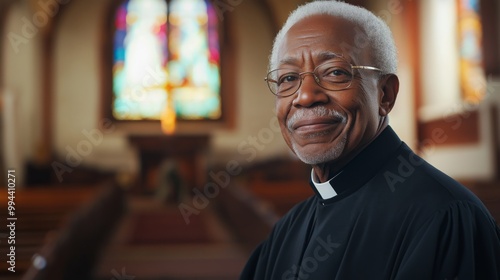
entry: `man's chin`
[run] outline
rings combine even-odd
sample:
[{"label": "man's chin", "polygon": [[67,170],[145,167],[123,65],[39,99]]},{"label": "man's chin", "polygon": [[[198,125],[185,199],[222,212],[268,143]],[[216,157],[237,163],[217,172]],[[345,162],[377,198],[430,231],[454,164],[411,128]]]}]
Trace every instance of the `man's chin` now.
[{"label": "man's chin", "polygon": [[335,160],[333,159],[327,159],[326,157],[314,156],[297,154],[297,156],[300,160],[306,164],[311,165],[317,165],[325,163],[325,162]]},{"label": "man's chin", "polygon": [[335,146],[331,147],[319,147],[319,145],[325,146],[325,144],[309,144],[305,146],[300,147],[295,143],[292,144],[292,148],[297,157],[303,162],[310,165],[315,165],[334,161],[338,159],[341,155],[344,150],[346,142],[346,138],[344,136]]}]

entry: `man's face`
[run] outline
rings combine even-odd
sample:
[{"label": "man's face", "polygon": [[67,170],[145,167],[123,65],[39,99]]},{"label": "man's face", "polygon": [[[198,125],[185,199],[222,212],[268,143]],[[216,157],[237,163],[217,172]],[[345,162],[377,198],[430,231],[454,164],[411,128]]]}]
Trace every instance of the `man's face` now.
[{"label": "man's face", "polygon": [[[277,115],[283,136],[288,145],[300,159],[306,163],[315,165],[325,163],[345,164],[350,158],[371,141],[376,134],[380,123],[379,108],[379,90],[377,74],[375,71],[355,69],[352,83],[349,88],[338,91],[325,90],[315,82],[312,75],[304,75],[301,86],[295,94],[287,97],[277,97],[276,102]],[[353,65],[365,65],[372,66],[368,47],[356,49],[348,46],[355,46],[355,31],[362,32],[355,25],[345,20],[326,15],[316,15],[304,19],[295,24],[286,34],[282,44],[278,50],[278,68],[287,68],[297,72],[312,71],[318,66],[332,58],[324,54],[333,53],[342,54],[343,58]]]}]

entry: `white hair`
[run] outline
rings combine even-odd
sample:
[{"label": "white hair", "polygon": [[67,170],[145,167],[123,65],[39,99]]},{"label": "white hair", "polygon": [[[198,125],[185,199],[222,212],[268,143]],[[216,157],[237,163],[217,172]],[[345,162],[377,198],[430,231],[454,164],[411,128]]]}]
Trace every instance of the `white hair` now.
[{"label": "white hair", "polygon": [[[371,12],[363,8],[342,2],[334,1],[316,1],[300,6],[290,14],[286,22],[276,36],[274,42],[269,64],[269,70],[275,69],[278,64],[278,50],[281,45],[286,34],[291,27],[301,20],[307,17],[324,14],[344,19],[360,26],[363,30],[362,38],[355,38],[354,47],[359,48],[368,46],[371,48],[373,60],[376,65],[370,65],[380,68],[383,73],[396,73],[397,69],[397,52],[394,40],[391,31],[385,22]],[[355,35],[353,29],[353,36]],[[357,39],[363,39],[358,41]]]}]

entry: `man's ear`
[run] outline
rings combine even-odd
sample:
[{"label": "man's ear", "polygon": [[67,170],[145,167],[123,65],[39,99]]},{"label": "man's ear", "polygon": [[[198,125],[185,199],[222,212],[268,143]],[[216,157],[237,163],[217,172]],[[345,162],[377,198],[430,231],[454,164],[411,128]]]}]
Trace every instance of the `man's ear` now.
[{"label": "man's ear", "polygon": [[399,78],[394,74],[387,74],[380,78],[379,85],[379,116],[387,116],[392,109],[395,103],[399,89]]}]

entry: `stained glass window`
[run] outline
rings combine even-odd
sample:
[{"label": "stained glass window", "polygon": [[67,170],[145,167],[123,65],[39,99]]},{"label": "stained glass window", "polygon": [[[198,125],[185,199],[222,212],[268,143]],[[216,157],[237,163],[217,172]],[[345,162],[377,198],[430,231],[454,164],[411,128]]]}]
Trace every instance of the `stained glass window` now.
[{"label": "stained glass window", "polygon": [[486,79],[483,67],[482,42],[482,32],[481,19],[479,13],[480,0],[458,0],[459,37],[460,59],[460,75],[461,87],[465,101],[473,103],[479,103],[484,97],[486,93]]},{"label": "stained glass window", "polygon": [[116,120],[159,120],[171,114],[180,119],[220,119],[221,109],[218,29],[216,15],[210,1],[198,0],[176,0],[167,2],[163,0],[127,0],[120,5],[116,13],[115,23],[113,75],[113,94],[112,113]]}]

